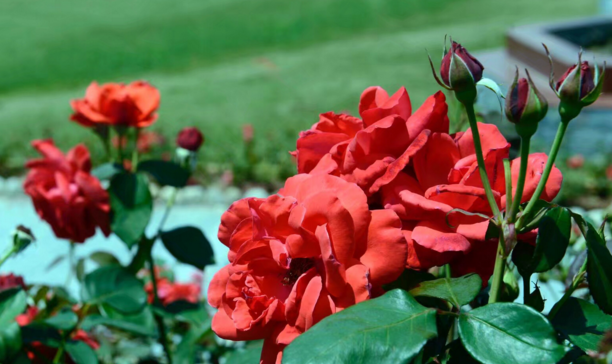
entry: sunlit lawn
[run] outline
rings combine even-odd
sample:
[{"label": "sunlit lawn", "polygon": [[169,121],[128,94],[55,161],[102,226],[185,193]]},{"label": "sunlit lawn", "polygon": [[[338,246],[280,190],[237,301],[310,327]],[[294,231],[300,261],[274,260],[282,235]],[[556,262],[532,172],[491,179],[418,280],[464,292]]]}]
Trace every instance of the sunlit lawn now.
[{"label": "sunlit lawn", "polygon": [[276,0],[184,0],[173,2],[155,0],[87,2],[72,0],[3,0],[0,5],[0,163],[14,167],[21,165],[30,154],[28,140],[52,136],[63,149],[81,141],[96,146],[97,140],[91,134],[68,121],[70,99],[81,96],[90,81],[128,81],[144,77],[163,92],[160,119],[153,129],[170,136],[187,124],[200,126],[208,137],[204,155],[208,161],[230,163],[235,158],[241,138],[240,125],[253,123],[260,148],[268,150],[267,158],[273,163],[290,161],[285,151],[293,149],[297,132],[316,121],[318,113],[330,110],[356,112],[359,95],[366,86],[377,84],[393,91],[406,84],[415,105],[438,88],[430,75],[425,48],[437,59],[440,55],[444,34],[450,34],[473,51],[503,45],[505,29],[513,25],[594,14],[598,0],[507,0],[318,0],[298,1]]}]

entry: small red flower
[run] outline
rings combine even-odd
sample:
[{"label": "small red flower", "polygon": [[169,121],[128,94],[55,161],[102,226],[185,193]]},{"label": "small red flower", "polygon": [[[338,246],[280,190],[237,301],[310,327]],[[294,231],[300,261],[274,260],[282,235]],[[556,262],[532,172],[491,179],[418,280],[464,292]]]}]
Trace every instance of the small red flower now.
[{"label": "small red flower", "polygon": [[157,119],[157,111],[160,101],[160,92],[148,83],[143,81],[136,81],[127,85],[120,83],[107,83],[100,86],[97,82],[92,82],[87,89],[84,98],[70,101],[74,112],[70,119],[84,126],[89,127],[102,126],[100,125],[115,126],[136,127],[141,128],[149,126]]},{"label": "small red flower", "polygon": [[98,179],[90,174],[91,170],[90,153],[84,145],[77,145],[65,155],[56,147],[51,140],[37,140],[31,143],[44,157],[28,161],[25,165],[29,170],[23,186],[26,194],[31,197],[38,215],[50,224],[56,236],[82,244],[86,239],[94,235],[98,226],[106,236],[110,235],[110,221],[109,214],[110,210],[108,193],[103,189]]},{"label": "small red flower", "polygon": [[19,287],[25,289],[26,287],[23,279],[21,276],[17,276],[11,273],[10,274],[4,275],[0,275],[0,291],[1,291],[13,288],[17,288]]},{"label": "small red flower", "polygon": [[249,143],[253,140],[254,134],[254,128],[252,124],[244,124],[242,128],[243,140],[245,143]]},{"label": "small red flower", "polygon": [[197,127],[186,127],[179,132],[176,142],[178,146],[184,149],[194,152],[198,151],[204,142],[205,140],[204,136]]},{"label": "small red flower", "polygon": [[566,163],[569,169],[578,169],[583,167],[585,161],[583,156],[579,154],[577,154],[567,159]]},{"label": "small red flower", "polygon": [[20,326],[26,326],[30,324],[30,323],[34,321],[39,312],[39,309],[35,306],[31,306],[26,309],[25,313],[18,315],[15,319],[15,320],[19,325]]}]

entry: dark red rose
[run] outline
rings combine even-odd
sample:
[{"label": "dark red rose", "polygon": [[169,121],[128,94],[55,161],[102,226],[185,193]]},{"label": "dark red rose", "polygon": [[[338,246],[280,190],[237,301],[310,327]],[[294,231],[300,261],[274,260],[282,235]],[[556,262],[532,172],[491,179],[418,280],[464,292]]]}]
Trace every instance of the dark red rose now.
[{"label": "dark red rose", "polygon": [[1,291],[13,288],[21,288],[25,289],[26,287],[22,276],[15,276],[14,274],[10,273],[11,274],[4,275],[0,275],[0,291]]},{"label": "dark red rose", "polygon": [[517,68],[515,79],[507,94],[505,112],[508,120],[516,124],[517,132],[523,137],[531,137],[537,129],[537,124],[546,116],[548,109],[548,104],[545,98],[538,91],[530,77],[527,71],[528,78],[519,78],[518,70]]},{"label": "dark red rose", "polygon": [[151,125],[157,118],[157,112],[160,102],[160,95],[158,90],[145,81],[136,81],[127,85],[120,83],[107,83],[100,86],[96,82],[92,82],[87,89],[84,98],[71,101],[71,105],[74,111],[71,117],[72,120],[86,127],[109,126],[119,126],[143,128]]},{"label": "dark red rose", "polygon": [[77,145],[65,155],[56,147],[51,140],[38,140],[31,143],[44,158],[27,161],[26,166],[29,170],[23,186],[25,191],[32,199],[35,209],[42,219],[49,223],[57,237],[67,239],[81,244],[88,238],[94,235],[98,226],[106,236],[110,235],[109,200],[107,192],[103,189],[98,179],[90,174],[91,170],[90,153],[84,145]]},{"label": "dark red rose", "polygon": [[584,98],[595,89],[596,83],[592,72],[587,61],[583,61],[580,65],[573,65],[563,74],[556,84],[556,88],[563,98],[565,98],[576,101],[580,100]]},{"label": "dark red rose", "polygon": [[198,128],[194,127],[187,127],[182,129],[178,135],[176,142],[178,146],[184,149],[194,152],[198,151],[203,143],[205,139],[203,135]]}]

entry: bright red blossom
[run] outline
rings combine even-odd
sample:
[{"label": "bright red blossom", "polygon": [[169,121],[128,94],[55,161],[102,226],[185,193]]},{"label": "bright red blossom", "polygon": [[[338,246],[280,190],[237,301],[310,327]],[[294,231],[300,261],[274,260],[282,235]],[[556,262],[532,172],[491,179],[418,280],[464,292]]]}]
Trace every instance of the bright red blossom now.
[{"label": "bright red blossom", "polygon": [[21,288],[25,289],[25,284],[23,278],[24,277],[13,275],[15,274],[9,273],[11,274],[4,275],[0,275],[0,291],[1,291],[13,288]]},{"label": "bright red blossom", "polygon": [[231,248],[228,256],[230,263],[215,275],[209,287],[208,298],[210,304],[219,309],[213,319],[212,328],[222,338],[234,340],[265,339],[261,363],[280,363],[283,348],[299,335],[327,316],[382,293],[382,285],[396,279],[403,272],[406,256],[406,243],[399,229],[400,222],[396,214],[388,210],[368,211],[367,196],[355,185],[333,176],[301,174],[288,179],[279,194],[264,199],[250,198],[236,201],[223,216],[218,236],[221,242]]},{"label": "bright red blossom", "polygon": [[56,147],[51,140],[37,140],[31,143],[44,158],[30,160],[25,164],[29,171],[23,186],[25,191],[32,199],[35,208],[40,217],[49,223],[57,237],[71,240],[78,243],[82,243],[88,238],[95,234],[96,227],[99,227],[107,237],[110,233],[109,214],[110,210],[108,194],[102,187],[98,179],[90,174],[91,170],[90,153],[84,145],[77,145],[65,155]]},{"label": "bright red blossom", "polygon": [[[477,216],[467,216],[455,210],[492,215],[479,175],[471,130],[449,135],[449,124],[444,94],[439,92],[428,98],[422,106],[412,114],[408,96],[403,88],[390,98],[380,87],[366,89],[362,95],[359,109],[362,119],[343,114],[324,113],[310,130],[301,133],[297,143],[297,151],[293,153],[297,158],[299,173],[336,175],[361,187],[368,196],[368,202],[371,210],[383,208],[395,211],[402,220],[402,231],[408,243],[407,269],[425,269],[450,263],[454,275],[460,276],[470,272],[479,272],[485,283],[492,273],[497,243],[484,240],[489,221]],[[508,157],[510,145],[495,126],[478,123],[486,167],[495,197],[501,208],[505,208],[505,182],[502,160]],[[547,158],[545,154],[533,154],[529,157],[528,172],[522,202],[527,201],[534,192],[544,168]],[[558,169],[554,168],[541,198],[549,200],[555,197],[561,186],[562,176]],[[517,184],[520,159],[512,161],[512,186]]]},{"label": "bright red blossom", "polygon": [[120,83],[108,83],[101,85],[93,81],[87,89],[84,98],[70,101],[74,112],[70,119],[86,127],[105,126],[119,126],[143,128],[151,125],[157,118],[157,111],[160,101],[160,94],[158,90],[145,81],[136,81],[127,85]]}]

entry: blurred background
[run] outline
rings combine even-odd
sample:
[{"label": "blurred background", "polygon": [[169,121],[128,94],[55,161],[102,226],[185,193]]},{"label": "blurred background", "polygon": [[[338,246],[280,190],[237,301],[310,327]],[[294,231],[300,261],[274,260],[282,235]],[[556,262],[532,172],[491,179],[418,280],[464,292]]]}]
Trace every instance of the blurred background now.
[{"label": "blurred background", "polygon": [[[516,26],[596,15],[605,12],[606,0],[318,0],[298,1],[274,0],[183,0],[170,3],[162,0],[100,1],[54,0],[3,0],[0,4],[0,149],[0,177],[6,178],[23,174],[23,162],[35,154],[29,144],[32,139],[51,138],[64,150],[82,141],[91,148],[95,158],[101,158],[103,149],[93,134],[69,121],[71,99],[82,97],[89,82],[127,82],[143,78],[161,90],[162,98],[159,121],[148,129],[165,138],[152,137],[151,153],[163,154],[173,149],[176,132],[185,125],[199,126],[206,135],[199,182],[207,184],[220,179],[223,183],[241,186],[257,184],[272,190],[296,169],[287,151],[293,150],[298,133],[317,121],[318,114],[327,111],[348,111],[356,115],[360,93],[368,86],[379,85],[392,92],[405,84],[415,108],[429,95],[440,89],[431,76],[425,49],[429,51],[437,64],[442,51],[444,34],[451,35],[474,53],[504,47],[506,31]],[[3,184],[17,185],[11,178]]]}]

